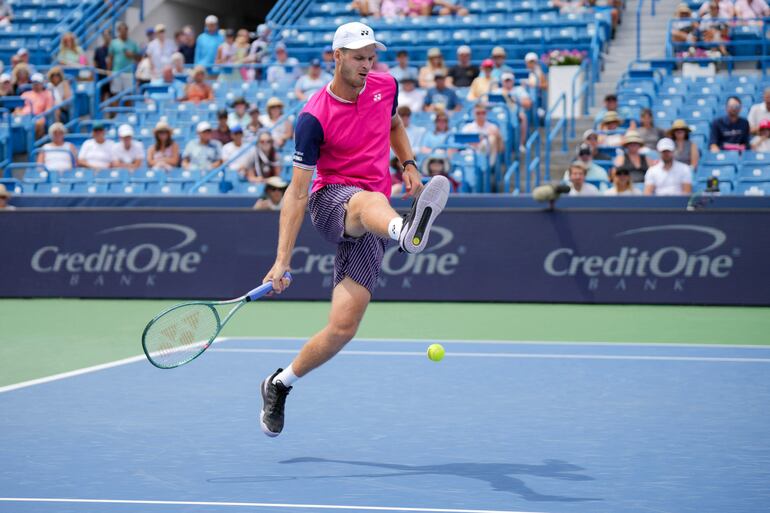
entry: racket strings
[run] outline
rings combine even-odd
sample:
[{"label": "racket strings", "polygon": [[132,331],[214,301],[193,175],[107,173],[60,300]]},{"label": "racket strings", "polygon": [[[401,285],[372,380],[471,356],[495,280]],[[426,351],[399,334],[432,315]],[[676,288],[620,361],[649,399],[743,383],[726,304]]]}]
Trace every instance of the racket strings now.
[{"label": "racket strings", "polygon": [[144,338],[144,342],[147,354],[154,363],[162,367],[174,367],[182,364],[192,359],[206,349],[219,330],[219,321],[216,313],[211,306],[204,304],[194,304],[183,306],[170,311],[156,319],[146,332]]}]

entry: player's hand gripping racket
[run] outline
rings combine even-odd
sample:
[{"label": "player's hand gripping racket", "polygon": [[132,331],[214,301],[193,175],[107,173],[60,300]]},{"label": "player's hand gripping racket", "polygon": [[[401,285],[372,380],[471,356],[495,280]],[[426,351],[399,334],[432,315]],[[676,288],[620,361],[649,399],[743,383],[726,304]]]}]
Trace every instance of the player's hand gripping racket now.
[{"label": "player's hand gripping racket", "polygon": [[[142,335],[142,347],[149,361],[158,368],[171,369],[190,362],[199,356],[209,347],[228,321],[244,304],[259,299],[273,290],[272,282],[268,281],[244,295],[231,300],[214,302],[201,301],[184,303],[173,306],[154,317],[146,326]],[[234,305],[223,318],[217,308],[217,306]],[[291,280],[291,274],[285,273],[284,278]]]}]

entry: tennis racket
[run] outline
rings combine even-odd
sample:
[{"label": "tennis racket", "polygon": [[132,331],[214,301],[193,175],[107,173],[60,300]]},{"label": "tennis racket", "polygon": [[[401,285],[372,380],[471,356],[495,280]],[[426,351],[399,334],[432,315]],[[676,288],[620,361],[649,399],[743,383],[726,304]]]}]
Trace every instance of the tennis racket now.
[{"label": "tennis racket", "polygon": [[[162,369],[171,369],[190,362],[199,356],[210,346],[232,316],[245,304],[258,299],[272,291],[272,282],[267,282],[242,296],[231,300],[214,302],[208,301],[187,302],[170,307],[159,314],[148,323],[142,334],[142,346],[147,359],[155,366]],[[233,305],[223,317],[217,307]],[[292,279],[290,274],[286,273],[283,278]]]}]

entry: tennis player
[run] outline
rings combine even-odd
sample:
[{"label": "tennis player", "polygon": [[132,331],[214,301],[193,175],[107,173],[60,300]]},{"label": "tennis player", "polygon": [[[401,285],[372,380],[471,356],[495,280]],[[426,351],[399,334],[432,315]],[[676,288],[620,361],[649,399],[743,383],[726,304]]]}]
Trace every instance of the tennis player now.
[{"label": "tennis player", "polygon": [[[337,245],[331,309],[327,325],[309,340],[286,369],[279,369],[262,383],[261,428],[266,435],[276,437],[283,430],[285,400],[295,381],[332,358],[352,339],[358,328],[377,282],[388,239],[394,239],[406,253],[419,253],[425,248],[433,222],[445,206],[450,188],[450,182],[443,176],[434,177],[423,187],[406,132],[397,113],[398,84],[390,74],[371,72],[377,50],[384,50],[386,46],[375,40],[374,31],[365,24],[353,21],[336,29],[332,45],[336,67],[332,82],[312,96],[297,119],[293,176],[285,195],[280,220],[277,259],[263,281],[272,281],[275,293],[280,293],[290,285],[284,274],[290,270],[290,258],[308,205],[313,224],[325,239]],[[389,156],[391,147],[402,165],[406,195],[415,198],[411,211],[403,219],[389,204],[391,181],[389,170]],[[310,188],[313,171],[317,175]]]}]

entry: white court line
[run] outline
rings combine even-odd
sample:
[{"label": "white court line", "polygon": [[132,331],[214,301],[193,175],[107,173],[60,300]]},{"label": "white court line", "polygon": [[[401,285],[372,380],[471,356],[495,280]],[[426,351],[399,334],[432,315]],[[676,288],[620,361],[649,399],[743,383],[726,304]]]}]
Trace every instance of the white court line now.
[{"label": "white court line", "polygon": [[[748,344],[710,344],[688,343],[656,343],[632,342],[573,341],[504,340],[448,339],[430,338],[422,339],[416,338],[412,339],[396,338],[360,338],[356,337],[350,343],[365,342],[383,343],[387,342],[406,343],[416,343],[420,344],[438,342],[442,344],[469,344],[512,345],[576,346],[581,347],[604,346],[642,347],[703,348],[728,349],[732,348],[741,349],[759,349],[770,350],[770,345]],[[298,337],[234,336],[232,337],[219,337],[216,342],[233,341],[237,342],[260,341],[293,341],[302,342],[307,341],[309,337]]]},{"label": "white court line", "polygon": [[[770,363],[770,358],[713,357],[667,356],[621,355],[592,355],[570,354],[500,353],[448,352],[446,357],[478,358],[544,359],[571,360],[619,360],[642,361],[683,361],[706,362],[762,363]],[[425,352],[393,351],[371,351],[343,350],[337,355],[362,356],[414,356],[425,357]],[[296,354],[298,350],[280,349],[225,348],[214,348],[209,351],[221,353],[252,353],[275,354]]]},{"label": "white court line", "polygon": [[344,510],[361,511],[384,511],[430,513],[538,513],[521,511],[470,509],[405,507],[332,505],[326,504],[299,504],[277,503],[241,502],[177,501],[143,500],[76,499],[58,498],[0,498],[0,502],[52,503],[104,504],[158,505],[181,506],[237,507],[264,508]]}]

